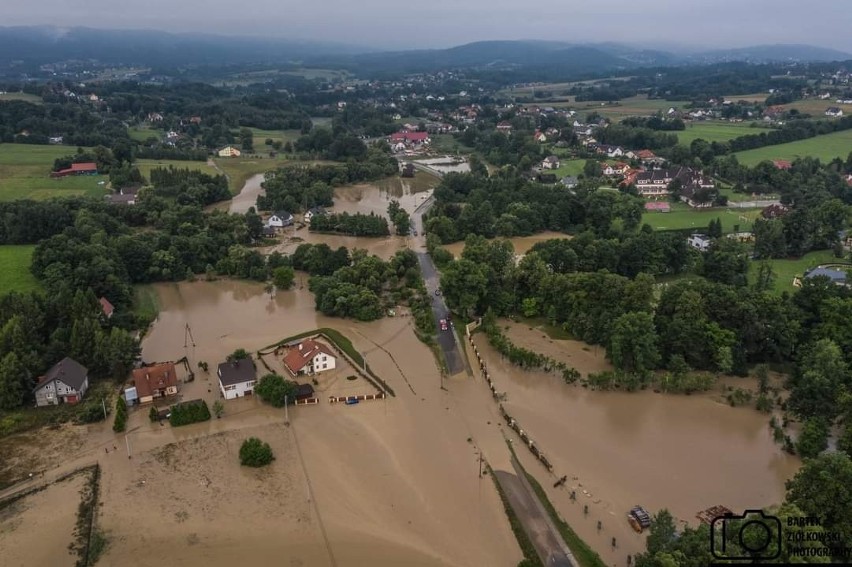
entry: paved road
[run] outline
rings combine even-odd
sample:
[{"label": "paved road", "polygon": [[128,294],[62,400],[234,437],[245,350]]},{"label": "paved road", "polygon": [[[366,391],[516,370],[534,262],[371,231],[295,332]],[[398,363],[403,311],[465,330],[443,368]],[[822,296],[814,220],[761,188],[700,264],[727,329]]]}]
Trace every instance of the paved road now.
[{"label": "paved road", "polygon": [[577,564],[540,502],[533,492],[525,478],[521,478],[523,474],[513,457],[513,461],[517,474],[504,471],[494,471],[494,475],[505,493],[513,510],[523,525],[544,565],[550,567],[573,567]]},{"label": "paved road", "polygon": [[429,255],[424,251],[416,251],[427,291],[432,299],[432,309],[437,331],[437,341],[443,352],[449,375],[453,375],[465,370],[465,365],[462,353],[454,332],[450,329],[441,332],[439,321],[446,318],[449,311],[442,296],[436,296],[434,291],[440,288],[439,275]]}]

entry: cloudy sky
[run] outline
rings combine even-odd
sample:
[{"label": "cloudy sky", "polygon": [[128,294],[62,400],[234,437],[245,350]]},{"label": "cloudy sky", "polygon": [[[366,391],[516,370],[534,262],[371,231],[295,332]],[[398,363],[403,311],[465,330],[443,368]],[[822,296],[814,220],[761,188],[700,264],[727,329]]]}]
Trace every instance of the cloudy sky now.
[{"label": "cloudy sky", "polygon": [[513,0],[254,0],[242,2],[231,0],[148,0],[140,3],[121,0],[29,0],[22,2],[4,0],[0,4],[0,25],[51,25],[191,31],[342,42],[380,48],[401,49],[448,46],[485,39],[542,39],[587,42],[616,41],[719,48],[771,43],[808,43],[852,52],[852,2],[846,0]]}]

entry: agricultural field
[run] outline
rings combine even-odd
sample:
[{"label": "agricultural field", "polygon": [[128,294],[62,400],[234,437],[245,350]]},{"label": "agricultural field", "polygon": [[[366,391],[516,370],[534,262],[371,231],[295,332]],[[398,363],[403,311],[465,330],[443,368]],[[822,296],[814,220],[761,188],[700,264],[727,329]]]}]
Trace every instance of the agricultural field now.
[{"label": "agricultural field", "polygon": [[217,174],[215,168],[202,161],[155,159],[137,159],[135,165],[143,176],[150,181],[150,174],[152,169],[159,168],[168,168],[170,165],[180,169],[187,168],[192,170],[196,170],[211,174]]},{"label": "agricultural field", "polygon": [[288,141],[293,142],[300,136],[300,130],[266,130],[258,128],[249,128],[253,133],[253,140],[255,151],[271,150],[271,148],[265,145],[265,140],[270,139],[274,142],[279,140],[282,144]]},{"label": "agricultural field", "polygon": [[1,94],[0,95],[0,101],[5,101],[20,100],[36,104],[40,104],[44,101],[41,96],[20,92],[6,92]]},{"label": "agricultural field", "polygon": [[808,98],[810,99],[799,100],[789,104],[781,105],[784,110],[795,109],[802,113],[810,114],[815,119],[821,119],[832,120],[823,114],[827,108],[833,106],[839,106],[844,109],[845,115],[852,111],[851,107],[836,104],[834,98],[823,100],[816,98]]},{"label": "agricultural field", "polygon": [[732,233],[737,225],[739,231],[747,231],[751,229],[754,221],[759,215],[761,209],[730,209],[726,208],[694,209],[683,203],[674,203],[670,213],[652,212],[645,212],[642,217],[642,224],[649,224],[654,230],[694,229],[698,231],[706,230],[711,220],[720,219],[725,233]]},{"label": "agricultural field", "polygon": [[739,95],[726,95],[723,97],[725,101],[731,101],[735,103],[740,101],[749,102],[761,103],[765,101],[768,96],[768,93],[753,93],[755,94]]},{"label": "agricultural field", "polygon": [[0,289],[4,292],[27,292],[40,288],[39,283],[30,271],[35,245],[2,245],[0,249]]},{"label": "agricultural field", "polygon": [[799,157],[811,156],[826,162],[838,157],[845,160],[852,150],[852,129],[802,140],[739,152],[735,154],[741,164],[752,166],[764,160],[782,159],[791,161]]},{"label": "agricultural field", "polygon": [[750,122],[735,123],[725,122],[705,122],[694,123],[687,122],[685,130],[676,132],[680,144],[688,146],[696,139],[703,139],[709,142],[724,142],[742,136],[756,133],[760,133],[761,129]]},{"label": "agricultural field", "polygon": [[19,199],[30,199],[41,200],[56,197],[83,195],[98,196],[106,193],[104,186],[98,184],[107,181],[106,176],[77,176],[55,179],[50,177],[55,159],[76,153],[77,147],[58,145],[0,144],[0,201],[7,201]]},{"label": "agricultural field", "polygon": [[[835,257],[832,251],[826,250],[821,250],[808,253],[797,259],[780,259],[768,260],[775,275],[773,290],[777,293],[794,291],[793,280],[795,276],[802,276],[804,272],[820,265],[827,264],[842,263],[842,261]],[[749,278],[752,283],[757,274],[761,261],[750,262],[749,271]]]},{"label": "agricultural field", "polygon": [[681,108],[689,101],[672,101],[660,99],[648,99],[645,94],[621,100],[611,104],[604,102],[583,102],[572,105],[573,109],[584,114],[594,111],[607,118],[616,122],[628,116],[650,116],[659,111],[665,111],[672,107]]}]

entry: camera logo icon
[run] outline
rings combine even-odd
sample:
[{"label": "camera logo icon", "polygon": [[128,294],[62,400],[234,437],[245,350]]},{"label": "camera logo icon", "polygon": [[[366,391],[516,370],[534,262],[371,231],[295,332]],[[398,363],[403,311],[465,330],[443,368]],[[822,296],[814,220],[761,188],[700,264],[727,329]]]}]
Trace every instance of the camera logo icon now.
[{"label": "camera logo icon", "polygon": [[781,522],[777,517],[764,514],[762,510],[745,510],[742,515],[727,514],[723,516],[714,518],[711,523],[711,553],[715,559],[740,560],[747,561],[757,559],[774,559],[780,556],[781,550]]}]

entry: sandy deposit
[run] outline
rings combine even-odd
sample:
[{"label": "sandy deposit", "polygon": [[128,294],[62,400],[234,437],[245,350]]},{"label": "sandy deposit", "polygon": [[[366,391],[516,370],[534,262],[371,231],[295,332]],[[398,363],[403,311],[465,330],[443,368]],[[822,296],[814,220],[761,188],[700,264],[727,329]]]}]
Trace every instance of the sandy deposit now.
[{"label": "sandy deposit", "polygon": [[326,244],[334,250],[342,246],[347,248],[351,252],[355,249],[362,249],[385,260],[390,259],[397,251],[405,249],[411,244],[406,237],[394,236],[368,238],[364,237],[356,237],[341,235],[312,233],[306,228],[297,229],[289,227],[280,238],[280,243],[270,247],[263,249],[263,253],[268,254],[275,251],[288,255],[294,253],[298,246],[305,243],[314,244]]},{"label": "sandy deposit", "polygon": [[[504,406],[538,444],[554,465],[554,474],[547,474],[523,447],[517,453],[526,467],[539,478],[558,510],[574,529],[608,561],[624,561],[626,554],[644,550],[644,540],[630,529],[624,516],[631,507],[640,503],[653,512],[666,507],[678,518],[694,525],[696,512],[721,503],[736,512],[746,508],[764,507],[782,501],[785,481],[797,471],[799,460],[784,453],[773,441],[766,416],[751,409],[730,407],[714,401],[711,396],[678,396],[649,393],[595,392],[568,385],[552,374],[522,371],[502,359],[480,334],[474,339],[499,390],[507,393]],[[556,477],[569,475],[565,489],[552,489]],[[616,551],[609,547],[612,536],[620,543]],[[605,529],[597,533],[596,521],[601,520]],[[587,517],[581,512],[586,503],[591,511]],[[570,491],[576,491],[577,502],[570,501]],[[478,388],[488,391],[480,378]]]},{"label": "sandy deposit", "polygon": [[6,567],[28,567],[38,565],[61,566],[73,566],[77,558],[67,548],[74,540],[74,531],[82,490],[88,477],[82,474],[52,485],[47,488],[18,500],[0,512],[0,550],[2,550],[2,564]]},{"label": "sandy deposit", "polygon": [[567,364],[581,373],[584,377],[591,373],[596,373],[613,369],[612,365],[606,358],[606,353],[603,347],[591,345],[581,341],[571,340],[552,339],[544,332],[521,323],[508,320],[500,320],[501,328],[508,338],[517,346],[548,356],[553,359]]}]

